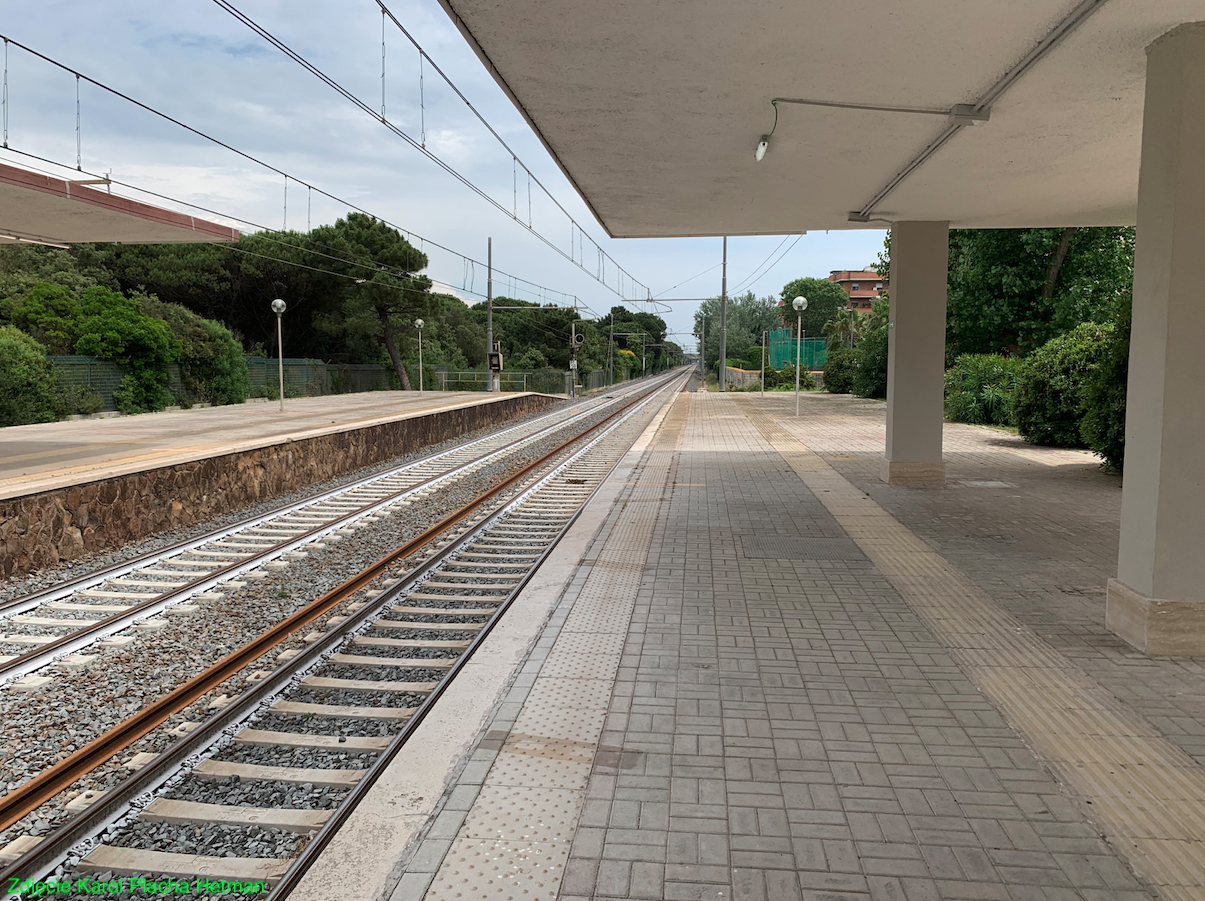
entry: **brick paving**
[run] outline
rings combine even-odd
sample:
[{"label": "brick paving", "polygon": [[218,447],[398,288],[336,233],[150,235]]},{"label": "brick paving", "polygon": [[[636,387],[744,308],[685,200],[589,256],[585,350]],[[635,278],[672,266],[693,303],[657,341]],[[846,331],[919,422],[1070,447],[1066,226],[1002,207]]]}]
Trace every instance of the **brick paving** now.
[{"label": "brick paving", "polygon": [[[948,488],[937,492],[890,488],[877,481],[886,409],[879,403],[823,395],[806,397],[803,417],[790,417],[791,396],[693,396],[662,499],[622,512],[656,520],[569,854],[557,881],[540,869],[538,843],[505,874],[527,899],[717,899],[721,901],[1032,901],[1135,901],[1156,897],[1103,838],[1085,803],[1057,781],[938,639],[749,418],[768,417],[793,434],[973,581],[985,593],[1200,762],[1204,751],[1205,673],[1193,660],[1150,660],[1103,630],[1103,585],[1115,566],[1119,479],[1101,472],[1090,454],[1030,447],[1002,431],[947,425]],[[481,784],[531,682],[517,688],[477,753],[470,782]],[[447,851],[454,829],[419,846],[416,865],[429,875],[459,864]],[[585,570],[570,586],[553,625],[564,623],[582,586],[600,574]],[[458,823],[474,816],[461,784],[446,796]],[[428,875],[394,898],[443,898]],[[509,897],[505,880],[455,894],[457,898]],[[614,516],[598,540],[602,553],[624,535]],[[537,682],[541,661],[534,658],[524,672]]]},{"label": "brick paving", "polygon": [[840,539],[844,533],[821,504],[740,414],[713,397],[696,398],[678,464],[676,486],[658,524],[601,743],[619,750],[618,759],[596,763],[560,898],[779,899],[1135,899],[1150,897],[1083,814],[949,657],[888,583],[865,559],[809,560],[749,556],[750,539]]},{"label": "brick paving", "polygon": [[794,421],[792,400],[767,394],[767,401],[751,400],[754,408],[766,410],[826,461],[974,581],[984,591],[1118,697],[1135,708],[1166,737],[1201,764],[1205,764],[1205,665],[1193,658],[1156,658],[1140,653],[1104,628],[1105,584],[1116,573],[1121,497],[1121,477],[1101,471],[1098,458],[1088,452],[1035,447],[1001,430],[947,423],[944,442],[948,488],[937,492],[893,488],[882,483],[877,474],[885,439],[885,404],[851,397],[806,396],[803,417]]}]

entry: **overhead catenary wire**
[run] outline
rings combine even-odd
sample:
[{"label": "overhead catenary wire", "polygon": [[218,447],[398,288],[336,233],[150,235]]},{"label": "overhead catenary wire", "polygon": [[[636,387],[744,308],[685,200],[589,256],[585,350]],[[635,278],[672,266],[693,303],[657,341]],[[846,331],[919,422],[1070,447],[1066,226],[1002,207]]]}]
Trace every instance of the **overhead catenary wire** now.
[{"label": "overhead catenary wire", "polygon": [[[415,239],[461,259],[474,259],[469,256],[379,215],[364,207],[283,170],[276,166],[128,95],[32,48],[9,36],[0,34],[6,46],[10,43],[19,49],[102,90],[270,172],[293,181],[346,208],[372,217],[394,228],[411,240]],[[146,195],[201,211],[261,230],[276,231],[271,227],[132,184],[114,179],[112,183]],[[73,168],[56,160],[6,145],[6,151],[63,168]],[[549,290],[532,281],[515,276],[518,280],[543,290]],[[481,261],[473,260],[477,265],[484,265]],[[568,292],[553,291],[568,296]]]},{"label": "overhead catenary wire", "polygon": [[[444,171],[498,210],[507,215],[522,228],[564,258],[573,262],[572,256],[539,230],[524,223],[517,213],[517,185],[515,203],[512,211],[506,211],[502,203],[388,119],[382,119],[360,98],[234,6],[227,0],[212,0],[217,5],[300,65],[355,106],[368,114]],[[606,288],[630,303],[651,303],[651,296],[623,298],[615,288],[606,283],[604,266],[604,276],[595,278]],[[533,174],[533,179],[566,217],[574,218]],[[609,257],[599,244],[591,239],[604,259]],[[424,58],[442,75],[441,71],[426,53]],[[646,286],[633,278],[633,280],[649,293]],[[517,155],[510,151],[517,167]],[[490,128],[491,133],[497,137],[497,132]],[[588,268],[579,267],[588,274]],[[450,80],[443,76],[450,85]]]},{"label": "overhead catenary wire", "polygon": [[[113,178],[109,175],[110,187],[116,185],[166,201],[193,209],[256,229],[256,236],[296,250],[364,268],[374,272],[382,270],[382,264],[370,258],[350,259],[323,253],[313,248],[289,243],[272,236],[282,233],[269,226],[156,192]],[[327,273],[338,277],[355,278],[350,276],[288,260],[267,256],[238,248],[239,252],[262,257],[286,265]],[[559,295],[564,299],[572,298],[575,304],[581,303],[575,295],[546,287],[517,276],[509,275],[516,281],[530,286],[527,290],[536,289],[545,294],[549,292]],[[10,147],[4,149],[10,153],[66,169],[71,167],[57,161]],[[463,290],[450,283],[428,276],[420,276],[453,292]],[[30,166],[30,168],[53,177],[56,173]],[[470,262],[476,262],[454,251],[448,251]],[[233,245],[220,242],[215,245],[233,249]],[[475,291],[464,291],[479,297],[486,296]],[[84,170],[85,174],[101,177],[95,173]],[[318,244],[329,250],[329,245]],[[432,243],[443,250],[442,245]]]},{"label": "overhead catenary wire", "polygon": [[742,290],[752,284],[758,279],[768,274],[798,244],[803,235],[799,234],[789,247],[763,271],[759,272],[790,237],[786,236],[775,249],[752,274],[732,289],[733,293]]},{"label": "overhead catenary wire", "polygon": [[[382,0],[375,0],[382,11],[402,34],[410,41],[420,55],[420,62],[425,59],[448,86],[507,153],[513,157],[535,183],[556,206],[577,228],[580,234],[584,231],[574,218],[522,160],[497,131],[472,103],[463,92],[430,56]],[[647,292],[648,288],[633,277],[627,272],[627,276]],[[591,238],[592,243],[603,253],[601,247]],[[618,268],[618,264],[612,258],[612,262]],[[633,298],[641,301],[645,298]]]}]

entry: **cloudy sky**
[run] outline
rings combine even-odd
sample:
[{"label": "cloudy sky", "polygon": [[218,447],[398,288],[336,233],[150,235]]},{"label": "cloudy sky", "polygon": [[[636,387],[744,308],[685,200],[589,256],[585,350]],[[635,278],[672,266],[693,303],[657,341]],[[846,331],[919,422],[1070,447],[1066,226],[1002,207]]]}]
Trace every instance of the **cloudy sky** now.
[{"label": "cloudy sky", "polygon": [[[294,176],[452,250],[484,261],[487,236],[493,236],[495,266],[503,272],[578,298],[593,311],[605,312],[618,298],[595,279],[597,256],[586,243],[587,274],[279,51],[211,0],[109,0],[105,2],[0,0],[0,33]],[[282,177],[84,82],[80,88],[80,153],[83,170],[112,173],[115,179],[263,227],[302,229],[344,216],[348,208],[291,183],[286,200]],[[398,19],[581,226],[616,262],[657,295],[689,298],[719,295],[720,238],[610,240],[434,0],[387,0]],[[427,148],[504,207],[527,219],[527,181],[520,171],[516,193],[513,160],[429,66],[423,78],[423,111],[419,111],[419,53],[391,23],[386,29],[385,107],[388,119],[417,140],[425,124]],[[231,0],[233,5],[376,110],[381,106],[382,16],[374,0]],[[8,52],[8,147],[74,167],[76,158],[76,78],[10,45]],[[882,232],[854,231],[793,237],[748,237],[729,240],[729,287],[775,295],[789,279],[866,265],[881,246]],[[431,275],[472,303],[486,290],[484,270],[428,245]],[[531,225],[567,254],[573,229],[567,218],[533,188]],[[685,302],[664,316],[687,348],[694,303]],[[0,150],[0,160],[69,177],[68,170]],[[537,289],[518,290],[505,274],[495,282],[495,292],[541,300]],[[116,191],[169,206],[178,206],[119,187]]]}]

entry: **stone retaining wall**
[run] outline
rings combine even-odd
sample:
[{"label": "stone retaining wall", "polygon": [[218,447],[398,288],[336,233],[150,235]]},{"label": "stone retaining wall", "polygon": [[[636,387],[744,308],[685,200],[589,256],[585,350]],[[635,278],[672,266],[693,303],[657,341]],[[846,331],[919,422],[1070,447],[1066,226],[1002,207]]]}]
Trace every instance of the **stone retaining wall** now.
[{"label": "stone retaining wall", "polygon": [[481,404],[184,463],[31,495],[0,500],[0,575],[19,575],[165,531],[205,521],[238,509],[483,428],[502,423],[556,403],[554,398],[538,395],[523,395]]}]

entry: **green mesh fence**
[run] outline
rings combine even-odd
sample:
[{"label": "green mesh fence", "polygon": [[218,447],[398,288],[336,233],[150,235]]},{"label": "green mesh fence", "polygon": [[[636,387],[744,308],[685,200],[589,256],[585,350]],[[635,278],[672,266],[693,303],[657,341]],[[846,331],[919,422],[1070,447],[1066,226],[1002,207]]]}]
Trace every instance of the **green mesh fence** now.
[{"label": "green mesh fence", "polygon": [[[794,365],[796,361],[796,342],[793,328],[784,328],[768,332],[768,366],[778,369],[786,365]],[[804,337],[799,348],[802,364],[805,369],[822,369],[827,359],[827,340],[822,337],[811,338]]]}]

